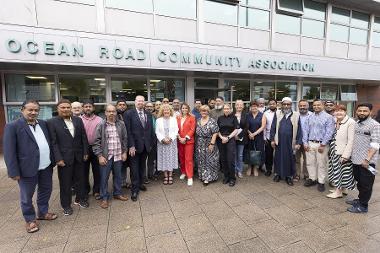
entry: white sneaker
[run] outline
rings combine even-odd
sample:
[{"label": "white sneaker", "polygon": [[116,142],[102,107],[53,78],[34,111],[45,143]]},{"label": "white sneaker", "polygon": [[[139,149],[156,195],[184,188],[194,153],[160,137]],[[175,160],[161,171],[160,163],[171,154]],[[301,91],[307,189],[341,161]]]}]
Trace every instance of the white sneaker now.
[{"label": "white sneaker", "polygon": [[193,184],[193,179],[191,178],[189,178],[187,182],[187,183],[188,186],[192,186]]},{"label": "white sneaker", "polygon": [[243,178],[243,174],[240,172],[238,172],[238,176],[239,178]]},{"label": "white sneaker", "polygon": [[185,174],[181,174],[180,176],[180,180],[184,180],[186,176]]}]

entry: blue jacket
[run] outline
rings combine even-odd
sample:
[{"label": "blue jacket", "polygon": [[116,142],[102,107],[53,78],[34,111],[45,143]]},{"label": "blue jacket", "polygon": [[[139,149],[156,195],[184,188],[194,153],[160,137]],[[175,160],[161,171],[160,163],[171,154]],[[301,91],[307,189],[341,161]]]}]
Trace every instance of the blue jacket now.
[{"label": "blue jacket", "polygon": [[[38,172],[40,159],[39,152],[39,148],[32,132],[25,119],[23,117],[5,125],[3,143],[4,151],[4,159],[6,164],[9,178],[18,176],[25,177],[34,177]],[[38,120],[38,123],[43,131],[50,148],[50,160],[54,161],[52,154],[51,142],[46,122],[42,120]]]}]

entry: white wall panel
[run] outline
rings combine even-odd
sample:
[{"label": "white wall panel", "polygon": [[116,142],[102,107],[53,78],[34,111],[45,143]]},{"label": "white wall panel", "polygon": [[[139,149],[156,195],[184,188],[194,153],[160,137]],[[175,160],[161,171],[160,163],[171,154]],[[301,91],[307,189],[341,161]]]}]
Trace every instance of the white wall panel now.
[{"label": "white wall panel", "polygon": [[300,36],[296,35],[281,34],[277,33],[275,35],[274,43],[273,48],[274,46],[274,50],[276,50],[284,52],[299,53],[300,51]]},{"label": "white wall panel", "polygon": [[246,48],[258,49],[262,49],[266,50],[269,49],[270,33],[271,32],[265,31],[255,30],[243,28],[240,28],[239,33],[239,46]]},{"label": "white wall panel", "polygon": [[7,23],[23,25],[36,26],[35,9],[34,1],[28,0],[1,0],[0,15],[0,23]]},{"label": "white wall panel", "polygon": [[331,41],[330,40],[329,46],[329,50],[328,55],[331,56],[341,58],[347,58],[348,44],[339,42]]},{"label": "white wall panel", "polygon": [[156,37],[160,39],[166,39],[182,41],[196,41],[196,31],[197,33],[196,25],[196,21],[194,20],[181,19],[177,18],[161,16],[157,15],[156,18]]},{"label": "white wall panel", "polygon": [[324,53],[324,40],[319,39],[309,38],[304,37],[302,38],[301,39],[301,52],[305,54],[312,55],[322,56]]},{"label": "white wall panel", "polygon": [[219,45],[225,45],[236,46],[237,44],[237,27],[230,26],[218,24],[206,23],[205,21],[204,26],[204,33],[205,43]]},{"label": "white wall panel", "polygon": [[352,59],[362,60],[366,60],[367,52],[367,46],[353,45],[352,43],[349,47],[349,58]]}]

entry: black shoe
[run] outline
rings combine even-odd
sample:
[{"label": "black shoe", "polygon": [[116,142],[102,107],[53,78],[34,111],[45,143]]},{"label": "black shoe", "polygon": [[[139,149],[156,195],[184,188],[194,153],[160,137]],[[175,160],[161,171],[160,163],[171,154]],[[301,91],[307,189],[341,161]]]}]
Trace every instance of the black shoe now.
[{"label": "black shoe", "polygon": [[144,179],[144,184],[149,184],[150,182],[150,180],[148,179]]},{"label": "black shoe", "polygon": [[279,175],[275,175],[273,179],[274,182],[279,182],[280,180],[280,176]]},{"label": "black shoe", "polygon": [[236,182],[235,180],[230,180],[229,183],[230,188],[231,187],[235,186]]},{"label": "black shoe", "polygon": [[266,171],[265,174],[265,176],[269,177],[271,175],[271,171]]},{"label": "black shoe", "polygon": [[355,199],[351,200],[346,200],[345,203],[351,205],[353,205],[354,206],[359,204],[359,202],[360,204],[359,199]]},{"label": "black shoe", "polygon": [[68,216],[73,214],[73,209],[70,207],[66,208],[65,207],[63,212],[65,216]]},{"label": "black shoe", "polygon": [[136,200],[137,202],[138,195],[135,191],[133,194],[132,192],[131,199],[131,200],[135,202]]},{"label": "black shoe", "polygon": [[305,187],[308,187],[313,186],[317,184],[317,181],[314,181],[310,179],[307,179],[305,183],[304,184]]},{"label": "black shoe", "polygon": [[355,213],[366,213],[368,212],[368,208],[363,206],[359,204],[358,205],[354,205],[348,208],[347,209],[348,212]]},{"label": "black shoe", "polygon": [[80,201],[78,198],[75,198],[74,202],[72,203],[75,205],[79,205]]},{"label": "black shoe", "polygon": [[291,186],[295,185],[293,183],[293,179],[291,177],[287,177],[286,179],[286,183],[290,186]]},{"label": "black shoe", "polygon": [[79,206],[83,208],[88,208],[89,206],[89,204],[87,200],[83,200],[79,202]]},{"label": "black shoe", "polygon": [[227,178],[224,178],[223,180],[223,184],[226,184],[230,182],[231,181]]},{"label": "black shoe", "polygon": [[147,191],[147,189],[145,185],[142,185],[138,188],[142,191]]},{"label": "black shoe", "polygon": [[325,185],[323,184],[318,183],[318,187],[317,187],[319,192],[324,192],[325,190]]}]

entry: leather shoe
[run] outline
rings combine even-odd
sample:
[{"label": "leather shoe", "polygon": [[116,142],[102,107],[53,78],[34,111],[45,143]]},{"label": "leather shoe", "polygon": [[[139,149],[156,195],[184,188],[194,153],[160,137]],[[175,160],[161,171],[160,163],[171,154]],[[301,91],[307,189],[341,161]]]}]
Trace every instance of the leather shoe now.
[{"label": "leather shoe", "polygon": [[279,175],[275,175],[273,179],[274,182],[279,182],[280,180],[280,176]]},{"label": "leather shoe", "polygon": [[320,183],[318,183],[318,187],[317,187],[319,192],[324,192],[325,190],[325,185]]},{"label": "leather shoe", "polygon": [[293,186],[294,184],[293,183],[293,179],[289,177],[286,178],[286,182],[289,186]]},{"label": "leather shoe", "polygon": [[108,206],[108,201],[106,200],[102,200],[100,204],[100,207],[104,209],[107,209],[109,205]]},{"label": "leather shoe", "polygon": [[310,179],[307,179],[305,183],[304,184],[305,187],[308,187],[313,186],[317,184],[317,181],[314,181]]},{"label": "leather shoe", "polygon": [[224,184],[230,183],[229,182],[230,180],[228,178],[224,178],[223,183]]},{"label": "leather shoe", "polygon": [[235,182],[236,184],[235,180],[230,180],[229,183],[230,188],[231,187],[235,186]]},{"label": "leather shoe", "polygon": [[354,206],[359,204],[359,202],[360,204],[359,199],[354,199],[350,200],[346,200],[345,203],[351,205],[353,205]]},{"label": "leather shoe", "polygon": [[123,201],[127,201],[128,199],[128,197],[124,195],[117,195],[113,197],[115,198],[114,199],[120,200]]},{"label": "leather shoe", "polygon": [[354,205],[348,208],[347,209],[348,212],[355,213],[366,213],[368,212],[368,208],[365,207],[359,204],[360,205]]},{"label": "leather shoe", "polygon": [[131,199],[131,200],[135,202],[136,200],[137,202],[138,195],[135,191],[133,194],[132,192]]},{"label": "leather shoe", "polygon": [[142,185],[138,188],[142,191],[147,191],[147,189],[145,185]]}]

